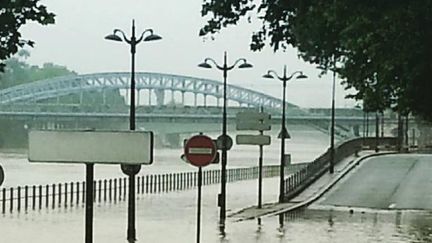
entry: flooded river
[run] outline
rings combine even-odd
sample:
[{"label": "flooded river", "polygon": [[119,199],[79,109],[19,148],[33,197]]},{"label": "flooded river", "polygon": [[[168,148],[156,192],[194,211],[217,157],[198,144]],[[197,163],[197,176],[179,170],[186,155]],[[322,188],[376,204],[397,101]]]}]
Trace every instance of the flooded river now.
[{"label": "flooded river", "polygon": [[[242,243],[251,242],[258,243],[289,242],[295,243],[314,242],[326,243],[351,242],[432,242],[432,213],[421,211],[368,211],[364,213],[356,210],[352,213],[347,210],[339,210],[307,209],[289,214],[239,222],[228,219],[225,233],[221,234],[218,227],[218,209],[216,205],[216,198],[219,191],[219,185],[210,185],[203,188],[201,243]],[[179,243],[188,243],[195,242],[196,226],[196,189],[162,194],[139,195],[137,199],[137,234],[138,242]],[[0,242],[46,243],[51,242],[74,243],[84,241],[84,207],[74,207],[42,210],[0,215]],[[29,164],[24,154],[0,154],[0,160],[5,169],[6,177],[5,186],[52,183],[80,180],[84,179],[84,165],[63,165]],[[116,203],[96,203],[94,215],[94,242],[114,243],[126,242],[127,202],[121,201]],[[310,161],[325,150],[328,145],[328,137],[320,132],[304,129],[292,131],[293,139],[288,141],[287,150],[292,153],[294,163]],[[256,180],[250,180],[227,184],[227,215],[243,208],[256,204]],[[195,169],[179,160],[181,149],[161,149],[155,151],[155,161],[153,165],[144,167],[140,173],[147,174],[180,171],[190,171]],[[235,146],[229,154],[229,167],[242,167],[255,166],[257,162],[258,148],[245,146]],[[263,203],[276,202],[278,194],[278,178],[268,178],[263,181]],[[266,148],[264,156],[267,164],[279,164],[279,151],[280,144],[273,138],[272,145]],[[96,177],[101,178],[122,176],[120,170],[114,166],[95,166]],[[212,165],[208,169],[218,169],[219,165]]]}]

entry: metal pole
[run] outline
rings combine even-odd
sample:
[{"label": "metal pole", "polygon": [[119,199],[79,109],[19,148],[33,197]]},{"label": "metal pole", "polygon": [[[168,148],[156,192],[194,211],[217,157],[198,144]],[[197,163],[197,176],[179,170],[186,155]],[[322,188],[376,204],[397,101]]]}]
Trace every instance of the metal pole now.
[{"label": "metal pole", "polygon": [[[259,163],[258,188],[258,208],[261,209],[262,207],[262,176],[263,158],[263,145],[259,145]],[[260,111],[262,114],[263,110],[263,106],[261,106]],[[260,131],[260,135],[263,135],[263,131]]]},{"label": "metal pole", "polygon": [[127,236],[127,240],[133,242],[136,240],[135,217],[135,175],[129,175],[129,185],[128,212],[128,223]]},{"label": "metal pole", "polygon": [[228,53],[224,52],[223,76],[223,121],[222,128],[223,144],[222,148],[221,171],[221,194],[219,204],[220,202],[220,222],[221,230],[224,230],[226,214],[226,174],[227,156],[226,139],[227,133],[226,129],[227,123],[227,116],[226,112],[227,106],[226,96],[227,76],[228,67],[227,66],[227,54]]},{"label": "metal pole", "polygon": [[201,209],[201,200],[202,182],[202,169],[203,168],[199,167],[198,172],[198,191],[197,208],[197,235],[196,242],[199,243],[200,243],[200,227]]},{"label": "metal pole", "polygon": [[367,137],[366,136],[366,113],[364,109],[364,106],[363,109],[363,138]]},{"label": "metal pole", "polygon": [[401,152],[402,148],[403,136],[402,138],[403,134],[403,126],[402,128],[403,124],[402,119],[400,111],[398,111],[398,146],[397,144],[398,148],[398,151]]},{"label": "metal pole", "polygon": [[369,137],[369,112],[366,112],[366,137]]},{"label": "metal pole", "polygon": [[332,98],[331,117],[331,128],[330,155],[329,173],[332,174],[334,173],[334,146],[335,126],[335,83],[336,75],[335,71],[333,71],[333,75],[332,92]]},{"label": "metal pole", "polygon": [[412,132],[412,146],[415,146],[416,144],[416,137],[415,130],[413,127]]},{"label": "metal pole", "polygon": [[93,193],[94,187],[93,189],[94,171],[94,164],[92,163],[87,163],[86,166],[86,198],[85,225],[85,243],[92,243],[93,241]]},{"label": "metal pole", "polygon": [[[260,155],[259,160],[259,171],[258,195],[258,208],[262,208],[262,182],[263,176],[262,178],[263,160],[263,145],[259,145],[259,151]],[[260,135],[263,135],[263,133],[264,132],[260,131]]]},{"label": "metal pole", "polygon": [[282,102],[283,100],[282,109],[281,130],[281,140],[280,169],[280,185],[279,198],[279,202],[282,203],[284,198],[284,165],[285,145],[285,136],[286,132],[285,121],[286,91],[286,83],[287,79],[286,72],[286,66],[284,66],[284,75],[282,80],[283,82],[283,95]]},{"label": "metal pole", "polygon": [[[135,176],[139,171],[142,165],[123,165],[122,168],[123,172],[128,175],[129,182],[129,186],[128,195],[129,193],[128,202],[128,218],[127,235],[127,239],[129,242],[133,242],[136,240],[135,217]],[[135,68],[135,63],[136,43],[137,45],[135,34],[135,22],[133,19],[132,24],[132,34],[130,42],[131,50],[131,79],[130,102],[130,118],[129,120],[130,130],[135,130]]]},{"label": "metal pole", "polygon": [[378,139],[379,141],[379,119],[378,112],[376,112],[375,117],[376,117],[375,130],[375,152],[379,152],[379,148],[378,147],[379,143]]},{"label": "metal pole", "polygon": [[132,26],[132,36],[130,41],[131,49],[131,76],[130,105],[130,117],[129,122],[130,126],[130,130],[135,130],[135,60],[136,46],[135,27],[135,23],[133,19]]},{"label": "metal pole", "polygon": [[405,134],[405,144],[407,147],[408,149],[409,142],[409,138],[408,134],[409,128],[409,114],[408,112],[405,118],[405,129],[404,134],[405,132],[404,136]]}]

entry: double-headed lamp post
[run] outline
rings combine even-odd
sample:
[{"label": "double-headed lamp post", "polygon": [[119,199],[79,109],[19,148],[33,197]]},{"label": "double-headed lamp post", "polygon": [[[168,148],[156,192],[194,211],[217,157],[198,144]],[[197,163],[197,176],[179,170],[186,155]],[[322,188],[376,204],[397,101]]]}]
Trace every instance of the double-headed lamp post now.
[{"label": "double-headed lamp post", "polygon": [[279,202],[283,202],[284,192],[285,191],[284,184],[285,157],[285,139],[290,138],[290,136],[287,131],[285,123],[285,119],[286,93],[286,82],[290,80],[294,77],[297,79],[304,79],[308,77],[302,73],[304,72],[298,71],[294,71],[291,75],[287,76],[287,70],[286,65],[284,67],[283,76],[279,76],[275,71],[271,70],[268,71],[267,74],[263,75],[264,78],[268,78],[272,79],[276,78],[282,81],[283,85],[282,112],[281,127],[281,131],[278,137],[281,139],[281,143],[280,176],[280,185],[279,198]]},{"label": "double-headed lamp post", "polygon": [[[145,42],[158,40],[163,39],[159,36],[154,34],[152,29],[147,29],[142,32],[141,36],[137,40],[135,33],[135,22],[136,21],[132,20],[132,34],[130,38],[127,38],[125,32],[119,29],[114,29],[113,34],[107,35],[104,39],[121,42],[124,41],[130,45],[131,59],[131,76],[130,99],[130,111],[129,124],[130,130],[135,130],[136,125],[135,124],[135,59],[136,47],[140,42],[145,41]],[[141,165],[121,165],[122,171],[129,176],[129,188],[128,211],[128,219],[127,240],[131,242],[136,241],[135,216],[135,175],[140,171]],[[117,35],[119,32],[121,36]]]},{"label": "double-headed lamp post", "polygon": [[227,54],[225,50],[224,55],[224,61],[222,65],[218,65],[214,59],[210,58],[205,58],[204,62],[198,65],[199,67],[204,68],[212,68],[211,63],[218,69],[223,71],[223,106],[222,129],[222,135],[217,139],[220,141],[222,153],[221,160],[221,193],[218,199],[219,204],[220,208],[220,224],[222,228],[224,228],[226,215],[226,176],[227,154],[227,150],[229,150],[232,144],[232,140],[227,135],[227,99],[226,95],[227,77],[227,73],[231,70],[238,66],[238,68],[252,68],[252,65],[243,58],[237,59],[234,64],[229,66],[227,63]]}]

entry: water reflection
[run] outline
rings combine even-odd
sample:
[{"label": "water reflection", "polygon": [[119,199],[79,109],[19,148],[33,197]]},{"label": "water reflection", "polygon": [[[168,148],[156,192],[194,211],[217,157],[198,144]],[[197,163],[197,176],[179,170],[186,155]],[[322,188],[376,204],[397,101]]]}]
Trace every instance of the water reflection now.
[{"label": "water reflection", "polygon": [[280,242],[285,242],[281,239],[286,239],[288,229],[290,233],[289,236],[289,242],[349,242],[356,238],[358,242],[432,242],[432,212],[395,211],[363,212],[359,213],[346,211],[320,210],[302,210],[278,215],[273,222],[277,223],[276,238]]},{"label": "water reflection", "polygon": [[432,217],[431,212],[427,212],[429,213],[426,215],[421,215],[417,214],[413,215],[401,215],[402,220],[402,226],[405,221],[409,221],[409,227],[400,227],[400,229],[406,232],[403,233],[408,234],[413,238],[411,242],[432,242]]},{"label": "water reflection", "polygon": [[261,243],[261,238],[263,237],[261,237],[263,233],[262,229],[261,218],[257,218],[257,229],[255,233],[256,233],[255,236],[255,242],[259,243],[260,241]]},{"label": "water reflection", "polygon": [[224,223],[220,223],[219,226],[219,235],[221,239],[224,239],[226,236],[225,225]]},{"label": "water reflection", "polygon": [[279,228],[283,228],[284,224],[284,214],[279,214],[278,219],[279,217]]},{"label": "water reflection", "polygon": [[333,218],[333,214],[331,210],[329,216],[328,220],[328,224],[330,228],[332,228],[334,224]]},{"label": "water reflection", "polygon": [[276,237],[279,241],[280,242],[284,242],[285,236],[286,231],[284,222],[285,216],[284,214],[279,214],[278,217],[278,222],[279,222],[277,230]]}]

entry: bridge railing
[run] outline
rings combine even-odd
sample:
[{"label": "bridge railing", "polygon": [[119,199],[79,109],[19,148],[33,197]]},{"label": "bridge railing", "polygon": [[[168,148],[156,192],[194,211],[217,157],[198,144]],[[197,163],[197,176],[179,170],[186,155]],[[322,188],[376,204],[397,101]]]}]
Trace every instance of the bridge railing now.
[{"label": "bridge railing", "polygon": [[[330,154],[330,150],[328,150],[312,162],[308,164],[296,172],[290,175],[284,180],[285,186],[284,197],[284,201],[287,201],[295,197],[326,172],[329,168]],[[380,149],[397,150],[398,139],[391,137],[377,138],[357,138],[345,141],[335,146],[334,163],[336,164],[346,158],[362,150],[376,149],[377,147]]]},{"label": "bridge railing", "polygon": [[[0,111],[5,112],[14,112],[18,113],[23,112],[40,112],[59,113],[57,112],[70,113],[82,112],[91,113],[128,113],[129,109],[129,106],[122,104],[84,104],[64,103],[66,104],[58,103],[13,103],[11,104],[0,104]],[[221,114],[223,107],[219,106],[209,106],[211,105],[204,106],[200,105],[194,106],[177,104],[175,105],[163,104],[165,105],[140,105],[136,107],[136,112],[145,114],[152,113],[156,114],[160,113],[173,114],[193,114],[197,113],[204,114]],[[228,115],[234,116],[239,112],[247,110],[257,111],[259,108],[249,107],[241,107],[231,106],[227,111]],[[307,113],[303,112],[299,109],[289,111],[288,114],[292,116],[307,116]],[[279,109],[268,109],[265,111],[271,114],[278,118],[280,112]]]},{"label": "bridge railing", "polygon": [[[31,210],[35,210],[78,207],[85,204],[85,196],[86,186],[84,181],[79,182],[60,183],[47,185],[28,185],[0,189],[0,210],[2,214],[17,212],[27,212]],[[135,188],[137,195],[144,194],[158,194],[191,189],[197,187],[197,172],[181,172],[177,173],[156,174],[137,176]],[[128,181],[126,177],[121,178],[94,180],[94,202],[99,204],[108,203],[115,203],[121,201],[126,200],[128,188]],[[251,167],[249,168],[233,168],[227,170],[227,182],[232,182],[244,180],[249,180],[258,178],[258,167]],[[203,185],[208,185],[215,184],[220,182],[220,170],[207,170],[203,172]],[[263,167],[263,177],[274,177],[279,175],[279,166],[268,165]]]}]

